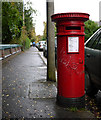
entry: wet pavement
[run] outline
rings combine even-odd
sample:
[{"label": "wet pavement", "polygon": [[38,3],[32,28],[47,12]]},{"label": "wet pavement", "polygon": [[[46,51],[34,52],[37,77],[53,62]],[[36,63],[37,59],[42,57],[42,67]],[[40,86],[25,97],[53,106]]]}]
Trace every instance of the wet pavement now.
[{"label": "wet pavement", "polygon": [[35,47],[31,47],[30,49],[18,55],[7,62],[6,61],[3,65],[2,74],[2,80],[3,78],[2,85],[2,96],[3,98],[2,103],[2,107],[3,111],[2,114],[3,118],[61,118],[59,119],[64,118],[94,118],[94,116],[90,111],[84,110],[76,110],[75,112],[67,108],[65,108],[61,107],[56,104],[56,99],[57,91],[56,84],[55,82],[51,82],[46,80],[47,67],[44,63],[42,59],[40,52]]},{"label": "wet pavement", "polygon": [[95,97],[91,98],[87,96],[86,97],[85,101],[86,99],[86,108],[92,112],[96,118],[97,118],[101,119],[101,91],[99,90],[97,94],[96,93]]}]

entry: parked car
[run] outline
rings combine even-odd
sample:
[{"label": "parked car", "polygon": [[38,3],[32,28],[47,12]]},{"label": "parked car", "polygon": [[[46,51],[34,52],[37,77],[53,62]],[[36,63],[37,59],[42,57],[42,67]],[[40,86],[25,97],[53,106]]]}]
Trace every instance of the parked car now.
[{"label": "parked car", "polygon": [[87,95],[88,95],[92,97],[93,97],[97,94],[98,90],[101,90],[101,28],[97,30],[85,43],[85,74],[86,82],[85,80],[86,84],[86,91]]},{"label": "parked car", "polygon": [[38,48],[39,44],[39,42],[37,42],[35,46]]},{"label": "parked car", "polygon": [[[55,64],[57,67],[57,38],[55,36]],[[46,43],[43,49],[43,54],[47,59],[47,45]]]},{"label": "parked car", "polygon": [[39,41],[38,49],[41,50],[43,50],[44,44],[46,44],[46,41]]},{"label": "parked car", "polygon": [[32,46],[32,42],[30,42],[30,48]]},{"label": "parked car", "polygon": [[47,58],[47,43],[46,43],[43,48],[43,56]]}]

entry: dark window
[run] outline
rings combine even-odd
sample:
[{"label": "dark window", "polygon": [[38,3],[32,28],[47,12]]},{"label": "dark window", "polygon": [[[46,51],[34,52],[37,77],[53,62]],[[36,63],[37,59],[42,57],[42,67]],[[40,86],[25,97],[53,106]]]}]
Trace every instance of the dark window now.
[{"label": "dark window", "polygon": [[99,39],[101,35],[101,31],[99,32],[97,32],[89,41],[86,45],[87,47],[94,48],[95,49],[99,41]]},{"label": "dark window", "polygon": [[98,35],[98,37],[96,37],[91,47],[91,48],[95,49],[98,44],[99,40],[100,35],[99,37]]},{"label": "dark window", "polygon": [[101,50],[101,34],[100,36],[98,42],[95,48],[96,49]]}]

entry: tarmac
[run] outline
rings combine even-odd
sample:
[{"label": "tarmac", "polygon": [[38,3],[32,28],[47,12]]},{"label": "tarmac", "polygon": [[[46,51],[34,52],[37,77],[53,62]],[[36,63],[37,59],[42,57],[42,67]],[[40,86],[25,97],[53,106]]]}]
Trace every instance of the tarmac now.
[{"label": "tarmac", "polygon": [[38,51],[39,50],[35,47],[31,47],[30,49],[24,52],[22,52],[18,55],[11,59],[3,63],[2,68],[2,114],[2,118],[7,119],[15,118],[20,119],[29,119],[27,118],[33,119],[38,118],[36,119],[42,118],[47,119],[45,118],[56,119],[61,119],[65,118],[66,119],[68,118],[73,119],[77,118],[79,119],[83,119],[85,118],[90,120],[92,119],[96,119],[93,114],[89,111],[85,109],[79,110],[75,110],[67,108],[60,107],[60,106],[56,104],[56,100],[57,92],[56,82],[47,81],[47,59],[43,57],[43,53]]}]

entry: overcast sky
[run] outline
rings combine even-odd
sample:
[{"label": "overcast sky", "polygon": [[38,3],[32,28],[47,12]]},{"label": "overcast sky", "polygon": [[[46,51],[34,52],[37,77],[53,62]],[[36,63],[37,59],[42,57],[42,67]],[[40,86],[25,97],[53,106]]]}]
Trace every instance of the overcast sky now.
[{"label": "overcast sky", "polygon": [[[90,14],[90,19],[94,21],[99,21],[99,3],[101,0],[54,0],[54,13],[72,12],[82,12]],[[36,18],[35,16],[36,22],[35,28],[37,36],[39,34],[41,34],[42,36],[43,32],[43,21],[46,21],[46,0],[29,0],[31,1],[33,5],[32,7],[38,11],[37,14],[38,14]],[[28,0],[24,0],[26,1]]]}]

